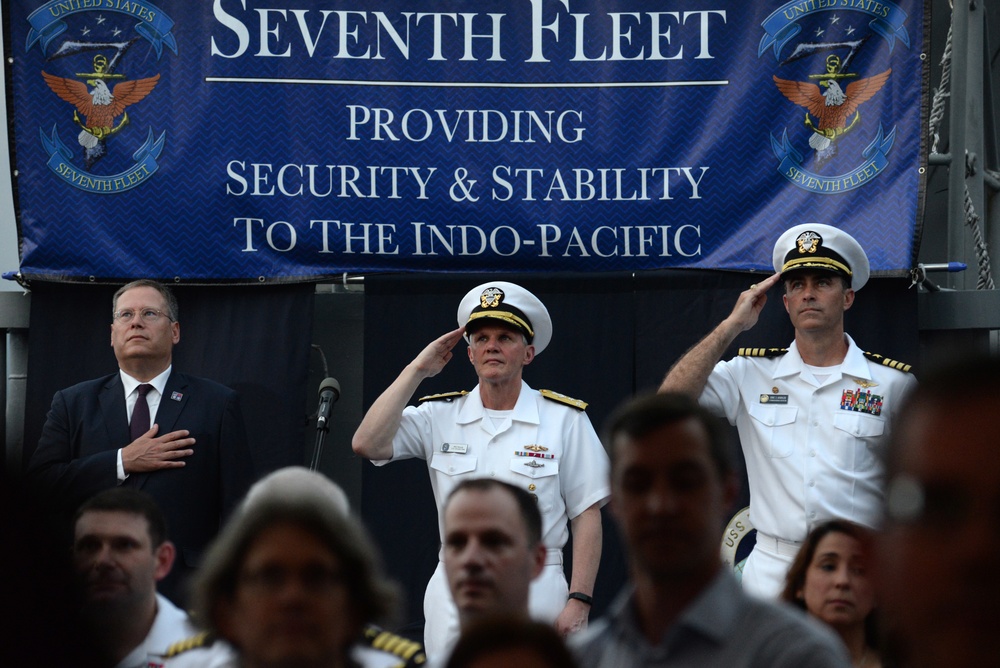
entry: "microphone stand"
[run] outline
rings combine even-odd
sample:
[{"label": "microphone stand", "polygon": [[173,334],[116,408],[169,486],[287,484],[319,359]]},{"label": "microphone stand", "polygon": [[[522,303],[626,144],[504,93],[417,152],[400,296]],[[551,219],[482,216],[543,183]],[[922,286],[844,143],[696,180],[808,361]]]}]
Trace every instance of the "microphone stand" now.
[{"label": "microphone stand", "polygon": [[318,468],[326,435],[329,430],[329,425],[325,422],[317,423],[317,430],[316,437],[312,459],[309,468],[312,471],[318,471]]}]

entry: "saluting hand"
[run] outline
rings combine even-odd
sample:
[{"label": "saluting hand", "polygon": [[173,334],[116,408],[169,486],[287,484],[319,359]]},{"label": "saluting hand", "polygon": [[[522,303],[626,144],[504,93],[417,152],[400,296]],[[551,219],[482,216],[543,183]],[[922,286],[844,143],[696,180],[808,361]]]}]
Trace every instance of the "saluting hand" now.
[{"label": "saluting hand", "polygon": [[192,448],[196,439],[189,437],[190,431],[179,430],[156,437],[159,427],[156,423],[146,433],[122,449],[122,464],[127,474],[183,467],[186,463],[180,460],[195,453]]},{"label": "saluting hand", "polygon": [[413,362],[414,366],[424,378],[432,377],[438,374],[453,357],[452,350],[462,338],[465,331],[464,326],[443,335],[431,343],[420,352]]},{"label": "saluting hand", "polygon": [[777,272],[758,283],[754,284],[747,290],[741,293],[733,310],[728,318],[740,332],[750,330],[757,322],[760,314],[767,300],[767,291],[780,280],[781,272]]}]

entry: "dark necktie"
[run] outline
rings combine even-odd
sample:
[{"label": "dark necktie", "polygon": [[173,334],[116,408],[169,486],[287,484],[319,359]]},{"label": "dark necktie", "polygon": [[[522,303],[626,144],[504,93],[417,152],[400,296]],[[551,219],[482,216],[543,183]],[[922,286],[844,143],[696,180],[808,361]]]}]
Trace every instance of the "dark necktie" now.
[{"label": "dark necktie", "polygon": [[149,407],[146,396],[153,387],[149,384],[140,384],[137,389],[138,394],[131,418],[130,425],[130,438],[133,442],[150,429],[150,414]]}]

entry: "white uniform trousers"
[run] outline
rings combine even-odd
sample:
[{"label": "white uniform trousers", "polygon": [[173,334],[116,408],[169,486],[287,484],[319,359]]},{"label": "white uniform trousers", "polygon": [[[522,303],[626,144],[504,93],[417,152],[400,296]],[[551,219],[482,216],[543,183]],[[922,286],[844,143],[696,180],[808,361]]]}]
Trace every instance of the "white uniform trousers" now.
[{"label": "white uniform trousers", "polygon": [[783,590],[787,573],[798,551],[800,544],[775,538],[758,532],[756,543],[744,566],[741,579],[743,589],[749,594],[768,599],[778,599]]},{"label": "white uniform trousers", "polygon": [[[443,562],[439,562],[425,590],[424,605],[425,626],[424,633],[424,649],[428,660],[436,665],[444,665],[460,633],[457,610],[448,587]],[[529,595],[529,611],[532,619],[553,623],[564,608],[568,599],[568,585],[562,563],[562,554],[560,550],[548,549],[546,564],[541,573],[531,584]]]}]

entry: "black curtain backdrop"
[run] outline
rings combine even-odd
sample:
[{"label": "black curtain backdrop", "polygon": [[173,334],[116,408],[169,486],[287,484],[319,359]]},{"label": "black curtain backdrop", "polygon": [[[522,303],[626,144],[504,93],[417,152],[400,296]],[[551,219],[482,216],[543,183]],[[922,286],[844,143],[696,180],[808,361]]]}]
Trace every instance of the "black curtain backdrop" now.
[{"label": "black curtain backdrop", "polygon": [[[174,348],[173,364],[177,369],[223,383],[239,393],[256,472],[262,474],[282,466],[303,463],[307,368],[309,360],[315,287],[311,283],[279,286],[171,286],[179,302],[180,341]],[[34,282],[32,292],[26,408],[24,466],[36,447],[54,392],[78,382],[115,372],[118,368],[110,342],[112,298],[118,286],[66,284]]]},{"label": "black curtain backdrop", "polygon": [[[549,275],[372,276],[365,279],[365,326],[364,404],[366,409],[428,342],[457,326],[456,315],[459,300],[470,288],[492,279],[514,281],[535,293],[548,307],[554,324],[553,342],[525,371],[525,380],[534,388],[549,388],[589,402],[588,414],[600,434],[606,417],[623,401],[638,393],[654,391],[671,364],[729,313],[739,293],[767,274],[675,270],[634,275],[630,273]],[[437,562],[436,511],[424,461],[406,460],[380,468],[364,464],[361,513],[383,552],[389,573],[402,584],[407,595],[403,632],[420,638],[423,590]],[[918,350],[916,293],[903,278],[875,278],[859,293],[852,309],[847,313],[846,328],[861,348],[916,365]],[[596,588],[592,619],[600,615],[626,579],[626,560],[614,522],[604,513],[604,550]],[[782,304],[780,288],[773,289],[757,326],[739,337],[726,357],[742,346],[786,347],[794,334]],[[439,375],[422,383],[415,396],[472,388],[477,380],[461,343],[452,361]],[[733,510],[746,506],[747,499],[745,491]],[[572,555],[567,553],[567,568],[571,567]]]}]

